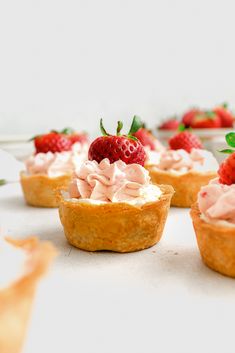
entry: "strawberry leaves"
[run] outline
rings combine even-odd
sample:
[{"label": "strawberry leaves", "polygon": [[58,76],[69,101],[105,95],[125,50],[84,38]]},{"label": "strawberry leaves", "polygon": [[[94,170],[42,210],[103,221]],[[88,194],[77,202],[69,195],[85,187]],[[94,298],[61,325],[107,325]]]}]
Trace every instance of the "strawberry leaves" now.
[{"label": "strawberry leaves", "polygon": [[233,132],[226,134],[226,140],[227,144],[231,147],[235,147],[235,133]]},{"label": "strawberry leaves", "polygon": [[143,124],[139,116],[135,115],[133,118],[133,119],[130,130],[129,129],[128,136],[130,135],[134,135],[132,134],[136,133],[142,126],[143,128]]},{"label": "strawberry leaves", "polygon": [[[227,143],[229,147],[231,147],[235,148],[235,133],[233,132],[226,134],[226,137],[225,138]],[[235,151],[234,149],[225,149],[218,152],[229,154],[234,153]]]},{"label": "strawberry leaves", "polygon": [[[132,135],[135,133],[141,128],[143,127],[143,124],[140,118],[136,114],[133,118],[132,122],[131,127],[127,135],[124,135],[127,137],[133,140],[139,141],[138,140],[135,136]],[[105,129],[103,123],[103,119],[100,119],[100,129],[103,136],[110,136],[110,135]],[[123,123],[120,121],[119,120],[117,124],[116,135],[119,136],[121,135],[121,131],[123,127]]]},{"label": "strawberry leaves", "polygon": [[234,150],[230,149],[223,149],[225,150],[220,150],[219,152],[227,154],[233,154],[231,153],[235,152]]}]

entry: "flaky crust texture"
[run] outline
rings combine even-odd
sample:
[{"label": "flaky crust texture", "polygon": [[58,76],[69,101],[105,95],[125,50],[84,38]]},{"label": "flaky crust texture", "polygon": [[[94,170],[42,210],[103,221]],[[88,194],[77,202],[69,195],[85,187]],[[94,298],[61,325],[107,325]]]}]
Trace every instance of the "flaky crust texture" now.
[{"label": "flaky crust texture", "polygon": [[27,175],[22,171],[20,178],[21,184],[25,199],[28,204],[32,206],[41,207],[58,207],[57,199],[55,196],[55,191],[59,188],[64,188],[68,187],[68,185],[71,179],[71,174],[67,174],[59,177],[51,178],[46,175],[41,174],[35,175]]},{"label": "flaky crust texture", "polygon": [[24,240],[20,240],[6,239],[12,244],[29,250],[32,256],[32,271],[10,286],[0,291],[0,353],[19,353],[21,350],[26,331],[36,286],[39,279],[46,271],[56,252],[53,246],[48,242],[39,243],[36,237],[32,237]]},{"label": "flaky crust texture", "polygon": [[69,243],[81,249],[89,251],[108,250],[119,252],[132,252],[150,247],[157,243],[161,238],[170,205],[170,201],[174,191],[172,186],[160,186],[163,193],[159,201],[147,203],[145,205],[137,207],[123,203],[108,203],[100,205],[94,205],[86,203],[82,203],[67,201],[60,197],[59,211],[61,222],[64,228],[65,235]]},{"label": "flaky crust texture", "polygon": [[178,207],[191,207],[191,205],[197,201],[197,196],[202,186],[207,185],[211,179],[217,178],[217,173],[215,172],[200,173],[195,171],[191,171],[185,174],[180,175],[176,175],[169,172],[158,170],[153,166],[144,166],[149,171],[151,179],[154,184],[163,184],[172,185],[175,191],[175,193],[172,198],[171,205]]},{"label": "flaky crust texture", "polygon": [[231,277],[235,277],[235,228],[232,228],[210,224],[204,221],[200,217],[200,213],[197,202],[192,207],[191,212],[190,212],[197,239],[197,241],[202,258],[205,264],[212,269],[225,275]]}]

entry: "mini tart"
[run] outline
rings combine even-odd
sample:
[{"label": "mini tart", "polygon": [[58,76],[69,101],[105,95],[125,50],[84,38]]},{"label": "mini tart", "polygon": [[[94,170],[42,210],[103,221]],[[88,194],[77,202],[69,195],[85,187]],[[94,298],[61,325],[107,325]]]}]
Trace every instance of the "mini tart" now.
[{"label": "mini tart", "polygon": [[71,179],[71,174],[66,174],[61,176],[55,177],[48,177],[47,175],[43,174],[28,175],[24,172],[21,172],[20,177],[21,184],[25,199],[27,203],[32,206],[43,207],[58,207],[58,203],[55,194],[55,190],[59,188],[64,188],[68,187],[68,185]]},{"label": "mini tart", "polygon": [[64,228],[65,235],[69,243],[78,248],[89,251],[108,250],[118,252],[131,252],[151,247],[159,241],[162,235],[168,212],[170,205],[171,198],[174,192],[172,187],[167,185],[160,185],[162,194],[159,200],[147,203],[141,206],[134,206],[127,203],[107,203],[98,205],[82,202],[67,201],[60,195],[59,211],[61,222]]},{"label": "mini tart", "polygon": [[30,258],[32,268],[29,273],[23,274],[18,281],[13,282],[10,286],[0,290],[0,353],[19,353],[22,347],[23,341],[25,337],[36,286],[40,277],[45,273],[56,252],[53,246],[48,242],[39,242],[35,236],[24,240],[20,240],[6,239],[13,245],[29,251],[29,256],[32,255],[32,261]]},{"label": "mini tart", "polygon": [[175,191],[175,193],[172,198],[171,203],[172,206],[181,207],[191,207],[191,205],[197,201],[197,196],[202,186],[207,185],[211,179],[213,179],[218,176],[216,172],[208,172],[202,173],[195,171],[191,171],[187,173],[183,174],[174,174],[170,172],[166,171],[162,171],[151,164],[144,167],[149,171],[151,179],[154,184],[163,184],[172,185]]},{"label": "mini tart", "polygon": [[201,254],[202,259],[207,266],[216,271],[226,276],[235,277],[235,228],[212,224],[208,223],[201,219],[201,214],[198,207],[198,205],[196,202],[192,207],[190,214],[193,222],[194,229],[196,234],[198,246]]}]

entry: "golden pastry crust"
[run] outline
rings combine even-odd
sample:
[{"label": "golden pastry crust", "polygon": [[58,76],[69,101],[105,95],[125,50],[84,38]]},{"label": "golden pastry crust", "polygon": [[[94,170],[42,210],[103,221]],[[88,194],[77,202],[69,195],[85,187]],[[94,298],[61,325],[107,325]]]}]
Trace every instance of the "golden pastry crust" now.
[{"label": "golden pastry crust", "polygon": [[152,246],[158,242],[161,238],[167,216],[170,205],[171,198],[174,192],[172,187],[167,185],[161,185],[160,187],[163,193],[158,201],[147,203],[141,206],[133,206],[126,203],[108,203],[97,205],[87,203],[67,201],[61,196],[59,206],[59,211],[61,222],[64,228],[65,235],[69,243],[81,249],[89,251],[105,250],[109,250],[117,252],[130,252],[144,249]]},{"label": "golden pastry crust", "polygon": [[195,171],[191,171],[184,174],[178,175],[165,171],[158,170],[154,165],[148,165],[144,167],[149,171],[151,179],[154,184],[163,184],[172,185],[175,191],[175,193],[172,198],[171,205],[178,207],[191,207],[191,205],[197,201],[197,196],[202,186],[207,185],[211,179],[217,178],[217,173],[215,172],[200,173]]},{"label": "golden pastry crust", "polygon": [[61,188],[66,188],[70,182],[72,174],[68,174],[52,178],[42,174],[28,175],[21,171],[20,178],[21,184],[25,199],[28,204],[32,206],[41,207],[46,207],[50,208],[54,207],[58,207],[58,203],[55,194],[56,189]]},{"label": "golden pastry crust", "polygon": [[35,236],[24,240],[15,240],[8,238],[6,239],[15,246],[28,250],[32,256],[32,263],[31,261],[32,270],[8,287],[0,290],[0,351],[2,353],[19,353],[21,349],[26,332],[29,317],[35,291],[38,280],[46,271],[56,252],[52,244],[48,242],[39,242]]},{"label": "golden pastry crust", "polygon": [[208,223],[202,220],[200,216],[201,214],[198,207],[198,205],[196,202],[192,207],[191,212],[190,212],[197,239],[197,241],[202,258],[205,264],[212,269],[225,275],[231,277],[235,277],[235,228],[211,224]]}]

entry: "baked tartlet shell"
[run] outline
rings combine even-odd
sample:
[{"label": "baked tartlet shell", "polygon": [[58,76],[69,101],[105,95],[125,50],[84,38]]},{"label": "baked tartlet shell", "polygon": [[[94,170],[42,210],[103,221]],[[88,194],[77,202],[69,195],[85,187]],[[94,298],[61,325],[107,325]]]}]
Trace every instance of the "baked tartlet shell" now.
[{"label": "baked tartlet shell", "polygon": [[46,271],[56,252],[53,246],[48,242],[39,242],[35,236],[24,240],[20,240],[6,239],[15,246],[27,249],[32,255],[32,271],[26,274],[17,281],[13,283],[8,287],[0,290],[0,353],[20,353],[26,333],[29,318],[35,291],[38,280]]},{"label": "baked tartlet shell", "polygon": [[154,184],[163,184],[172,185],[175,191],[175,193],[172,198],[171,203],[172,206],[181,207],[191,207],[191,205],[197,201],[197,196],[202,186],[207,185],[211,179],[217,178],[217,172],[212,172],[200,173],[195,171],[191,171],[184,174],[178,175],[165,171],[158,170],[155,166],[150,165],[144,167],[149,171],[151,179]]},{"label": "baked tartlet shell", "polygon": [[126,203],[108,203],[97,205],[80,202],[67,201],[60,195],[59,211],[61,222],[64,228],[65,235],[69,243],[81,249],[89,251],[108,250],[118,252],[131,252],[151,247],[159,241],[162,235],[168,212],[171,198],[174,192],[172,186],[162,185],[160,187],[163,193],[158,201],[147,203],[141,206],[133,206]]},{"label": "baked tartlet shell", "polygon": [[46,207],[51,208],[58,207],[58,204],[56,196],[56,190],[60,188],[64,188],[68,187],[68,185],[71,179],[71,174],[68,174],[52,178],[51,178],[46,175],[42,174],[28,175],[21,171],[20,178],[21,184],[25,199],[27,203],[32,206],[41,207]]},{"label": "baked tartlet shell", "polygon": [[198,246],[201,254],[202,259],[207,266],[212,269],[226,276],[235,277],[235,228],[211,224],[206,222],[202,220],[200,216],[201,214],[198,207],[198,205],[196,202],[192,207],[191,212],[190,212],[197,239]]}]

